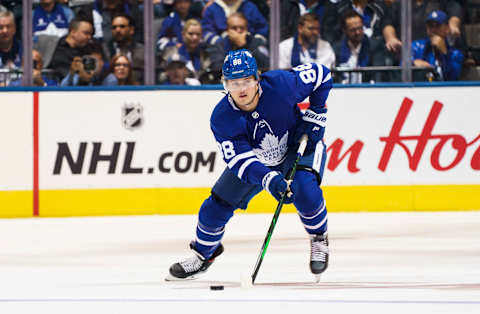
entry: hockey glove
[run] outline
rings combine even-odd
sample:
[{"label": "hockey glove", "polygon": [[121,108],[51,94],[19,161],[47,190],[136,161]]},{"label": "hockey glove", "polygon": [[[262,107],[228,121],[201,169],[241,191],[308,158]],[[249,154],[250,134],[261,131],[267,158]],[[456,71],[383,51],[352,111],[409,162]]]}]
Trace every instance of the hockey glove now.
[{"label": "hockey glove", "polygon": [[300,124],[297,128],[295,134],[295,141],[298,142],[303,134],[307,134],[308,138],[308,141],[306,149],[307,154],[313,151],[317,143],[322,140],[324,135],[326,124],[326,116],[327,108],[322,108],[318,109],[313,107],[306,110],[303,116]]},{"label": "hockey glove", "polygon": [[279,202],[284,193],[288,193],[284,200],[284,204],[289,204],[293,202],[293,194],[290,189],[288,184],[280,172],[272,171],[265,175],[262,181],[262,184],[265,190],[266,190]]}]

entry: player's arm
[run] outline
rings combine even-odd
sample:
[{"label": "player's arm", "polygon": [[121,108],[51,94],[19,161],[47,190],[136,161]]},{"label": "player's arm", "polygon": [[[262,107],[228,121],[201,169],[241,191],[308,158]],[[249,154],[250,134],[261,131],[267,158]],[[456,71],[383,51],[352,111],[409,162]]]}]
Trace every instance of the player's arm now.
[{"label": "player's arm", "polygon": [[241,126],[235,126],[222,128],[222,125],[218,125],[212,124],[211,127],[217,143],[218,148],[222,154],[223,158],[226,163],[228,168],[237,175],[237,177],[243,181],[253,184],[261,184],[264,178],[271,170],[258,159],[255,154],[245,135],[241,134],[240,130]]},{"label": "player's arm", "polygon": [[293,91],[292,95],[294,95],[296,104],[309,97],[311,107],[319,108],[324,107],[333,83],[330,70],[324,65],[313,63],[306,63],[293,68],[290,72],[289,85]]},{"label": "player's arm", "polygon": [[297,103],[309,97],[310,104],[309,108],[305,111],[302,117],[302,122],[297,128],[295,136],[297,140],[304,134],[308,134],[309,140],[307,151],[311,150],[315,144],[323,139],[326,124],[327,114],[326,102],[329,93],[332,87],[332,79],[330,70],[325,66],[313,63],[298,66],[292,69],[290,76],[291,86],[295,86],[294,98],[293,102]]},{"label": "player's arm", "polygon": [[[278,200],[280,200],[281,196],[288,188],[288,184],[281,173],[276,171],[273,171],[262,163],[255,155],[251,147],[245,139],[241,137],[227,139],[223,137],[216,135],[217,145],[223,156],[228,168],[236,174],[238,178],[251,184],[261,185]],[[292,203],[291,195],[286,198],[284,203]]]}]

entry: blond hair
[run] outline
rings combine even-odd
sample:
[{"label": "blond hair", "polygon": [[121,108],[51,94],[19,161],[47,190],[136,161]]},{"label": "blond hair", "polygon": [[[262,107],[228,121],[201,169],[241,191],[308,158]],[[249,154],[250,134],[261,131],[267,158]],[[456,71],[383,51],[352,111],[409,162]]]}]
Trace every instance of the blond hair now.
[{"label": "blond hair", "polygon": [[201,27],[201,23],[197,20],[192,18],[193,19],[188,19],[185,23],[183,28],[182,33],[185,33],[189,27],[193,26],[197,26]]}]

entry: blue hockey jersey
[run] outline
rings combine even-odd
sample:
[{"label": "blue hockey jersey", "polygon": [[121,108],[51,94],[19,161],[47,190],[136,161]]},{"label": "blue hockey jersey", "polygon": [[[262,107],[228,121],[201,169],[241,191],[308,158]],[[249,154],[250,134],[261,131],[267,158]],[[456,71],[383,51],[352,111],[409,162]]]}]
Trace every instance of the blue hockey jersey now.
[{"label": "blue hockey jersey", "polygon": [[68,31],[69,25],[74,16],[73,12],[70,8],[58,3],[54,5],[54,9],[50,12],[46,11],[40,6],[35,9],[33,13],[33,33],[35,36],[43,34],[56,36],[61,37],[67,35]]},{"label": "blue hockey jersey", "polygon": [[261,75],[259,103],[253,112],[246,112],[239,109],[229,95],[225,96],[216,106],[212,114],[210,124],[218,146],[228,167],[243,181],[253,184],[261,184],[263,177],[269,172],[284,161],[289,147],[295,145],[293,138],[297,127],[302,120],[302,113],[296,104],[309,97],[311,106],[319,109],[325,107],[325,103],[332,85],[331,73],[325,66],[312,63],[298,66],[289,71],[281,70],[272,70]]}]

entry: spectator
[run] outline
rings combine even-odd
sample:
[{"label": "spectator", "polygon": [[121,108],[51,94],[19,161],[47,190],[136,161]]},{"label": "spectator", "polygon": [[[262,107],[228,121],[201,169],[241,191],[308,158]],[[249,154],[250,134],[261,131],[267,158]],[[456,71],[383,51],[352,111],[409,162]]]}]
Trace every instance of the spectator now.
[{"label": "spectator", "polygon": [[[300,16],[309,13],[315,14],[319,19],[323,36],[324,29],[328,29],[332,25],[325,26],[323,17],[326,12],[332,12],[335,7],[336,0],[280,0],[280,40],[282,41],[288,38],[295,36]],[[271,0],[267,0],[268,7],[271,7]],[[264,0],[258,0],[254,2],[258,5],[257,2],[261,2]]]},{"label": "spectator", "polygon": [[62,79],[70,72],[73,65],[73,58],[78,56],[81,61],[82,56],[87,55],[91,52],[92,48],[91,40],[93,31],[93,27],[89,20],[73,19],[69,26],[69,31],[68,35],[61,38],[58,42],[52,57],[49,67],[57,72]]},{"label": "spectator", "polygon": [[324,13],[325,4],[329,2],[329,0],[301,0],[299,1],[300,9],[300,14],[303,15],[307,13],[311,13],[316,15],[318,18],[319,22],[321,22],[323,17]]},{"label": "spectator", "polygon": [[315,62],[326,66],[331,69],[335,66],[335,54],[330,44],[326,41],[320,39],[320,23],[318,17],[312,13],[307,13],[300,17],[296,35],[281,42],[279,49],[279,67],[285,69],[293,67],[301,64]]},{"label": "spectator", "polygon": [[438,10],[434,10],[426,17],[426,32],[428,37],[426,39],[416,40],[412,42],[412,58],[415,66],[426,67],[433,67],[435,70],[435,80],[445,81],[458,80],[462,67],[464,56],[461,51],[449,45],[447,39],[449,28],[448,16],[445,12]]},{"label": "spectator", "polygon": [[183,43],[177,46],[170,46],[165,49],[161,55],[161,60],[160,64],[166,67],[166,63],[172,60],[181,60],[185,62],[190,77],[194,77],[204,83],[219,83],[220,75],[224,57],[222,46],[218,43],[214,45],[210,45],[201,42],[202,32],[202,28],[200,22],[195,19],[191,19],[186,22],[182,33]]},{"label": "spectator", "polygon": [[133,77],[135,81],[143,83],[144,77],[144,46],[142,43],[134,41],[136,31],[134,21],[130,16],[122,13],[119,13],[112,18],[112,40],[105,43],[105,50],[107,53],[107,60],[116,55],[121,54],[127,56],[132,64]]},{"label": "spectator", "polygon": [[[164,5],[163,0],[153,0],[154,18],[163,18],[168,15],[167,10]],[[144,5],[143,0],[138,0],[138,5],[141,13],[143,14],[144,10]]]},{"label": "spectator", "polygon": [[166,79],[160,84],[171,85],[184,85],[197,86],[201,84],[197,79],[189,77],[188,70],[184,61],[180,60],[173,60],[168,63],[166,70]]},{"label": "spectator", "polygon": [[299,4],[300,0],[287,0],[280,2],[280,40],[282,41],[288,38],[295,36],[299,18],[301,14],[300,13],[300,6]]},{"label": "spectator", "polygon": [[15,23],[16,27],[16,32],[15,37],[20,43],[22,40],[22,27],[23,5],[23,1],[15,0],[0,0],[1,5],[3,6],[3,10],[0,7],[0,12],[3,11],[9,11],[13,13]]},{"label": "spectator", "polygon": [[[93,37],[99,41],[108,42],[112,40],[112,31],[111,26],[113,17],[118,14],[121,13],[131,16],[135,22],[135,25],[138,29],[143,30],[143,17],[138,6],[134,4],[129,4],[127,0],[95,0],[92,4],[88,4],[81,6],[77,9],[77,17],[84,19],[90,20],[94,26],[94,33]],[[143,33],[137,33],[135,39],[136,41],[143,42]]]},{"label": "spectator", "polygon": [[260,13],[264,16],[267,21],[269,20],[269,13],[271,4],[271,0],[250,0],[258,9]]},{"label": "spectator", "polygon": [[96,62],[93,84],[96,85],[101,85],[104,78],[108,75],[109,69],[109,62],[104,50],[101,44],[97,42],[92,42],[90,51],[91,51],[90,55],[96,59],[95,64]]},{"label": "spectator", "polygon": [[[440,10],[446,12],[448,16],[449,35],[450,45],[454,45],[458,48],[462,48],[463,44],[459,39],[461,35],[462,12],[462,8],[457,1],[439,0],[412,0],[412,16],[411,18],[412,40],[419,40],[427,37],[425,25],[425,17],[434,10]],[[387,11],[387,15],[390,20],[386,23],[391,25],[392,28],[386,28],[387,34],[384,34],[388,49],[392,50],[388,43],[390,38],[394,38],[394,40],[399,41],[398,38],[401,38],[401,1],[395,1]]]},{"label": "spectator", "polygon": [[[41,87],[48,86],[57,86],[58,84],[56,80],[49,78],[45,75],[42,75],[43,63],[42,56],[40,52],[36,50],[32,50],[33,70],[32,75],[33,81],[33,85]],[[22,86],[22,80],[21,78],[13,81],[8,85],[12,87]]]},{"label": "spectator", "polygon": [[111,59],[109,73],[103,81],[103,85],[107,86],[126,85],[138,85],[133,76],[132,65],[127,55],[118,54]]},{"label": "spectator", "polygon": [[255,36],[261,36],[266,39],[269,31],[268,27],[268,23],[266,20],[253,3],[247,0],[215,0],[212,4],[207,6],[203,13],[202,24],[204,35],[204,40],[209,43],[213,44],[220,40],[220,36],[225,32],[227,27],[226,20],[228,16],[235,12],[242,12],[248,21],[248,31]]},{"label": "spectator", "polygon": [[15,39],[16,30],[15,17],[11,11],[4,11],[0,13],[0,68],[15,69],[21,67],[22,55],[22,47],[20,42]]},{"label": "spectator", "polygon": [[324,21],[324,29],[322,34],[323,38],[331,43],[337,41],[342,35],[343,30],[341,26],[342,17],[347,11],[352,10],[356,11],[362,19],[364,34],[368,37],[377,40],[383,38],[383,31],[388,21],[385,10],[385,4],[380,0],[341,0],[334,5],[325,6]]},{"label": "spectator", "polygon": [[54,35],[60,37],[65,36],[68,32],[68,26],[74,16],[73,11],[68,7],[62,4],[56,2],[56,0],[40,0],[40,4],[33,12],[33,35],[37,36],[41,34],[50,35]]},{"label": "spectator", "polygon": [[241,12],[236,12],[227,17],[227,31],[223,38],[224,48],[224,57],[232,50],[246,49],[251,52],[257,61],[257,65],[260,70],[267,70],[269,66],[269,54],[266,40],[262,37],[253,37],[248,31],[248,23],[246,18]]},{"label": "spectator", "polygon": [[[175,0],[153,0],[154,12],[154,17],[162,19],[168,16],[173,10]],[[202,11],[207,0],[192,0],[192,5],[190,10],[193,16],[200,18],[202,15]],[[143,4],[144,0],[136,0],[139,4],[140,11],[143,13],[144,8]]]},{"label": "spectator", "polygon": [[[342,18],[342,28],[344,32],[344,39],[339,41],[334,44],[334,49],[336,57],[336,61],[337,67],[344,67],[348,68],[365,67],[375,65],[383,65],[384,57],[382,46],[382,42],[373,38],[369,38],[364,32],[363,21],[362,16],[353,10],[346,11]],[[352,73],[345,73],[338,76],[336,80],[344,84],[368,82],[374,79],[378,81],[382,80],[380,72],[374,76],[369,73],[362,73],[354,72]]]},{"label": "spectator", "polygon": [[192,6],[192,0],[174,0],[173,11],[167,16],[163,22],[158,35],[157,47],[159,51],[162,51],[166,46],[171,45],[175,45],[182,42],[182,32],[184,25],[187,20],[192,18],[196,18],[200,19],[200,16],[195,16],[191,10]]},{"label": "spectator", "polygon": [[0,14],[0,69],[9,70],[5,73],[0,73],[0,86],[7,86],[11,80],[18,78],[18,74],[15,70],[21,68],[22,58],[22,47],[20,42],[15,38],[16,28],[15,19],[13,13],[10,11],[2,11]]},{"label": "spectator", "polygon": [[99,44],[92,45],[90,54],[79,57],[74,57],[69,73],[65,76],[60,85],[63,86],[86,86],[101,85],[106,74],[104,55],[103,50]]}]

